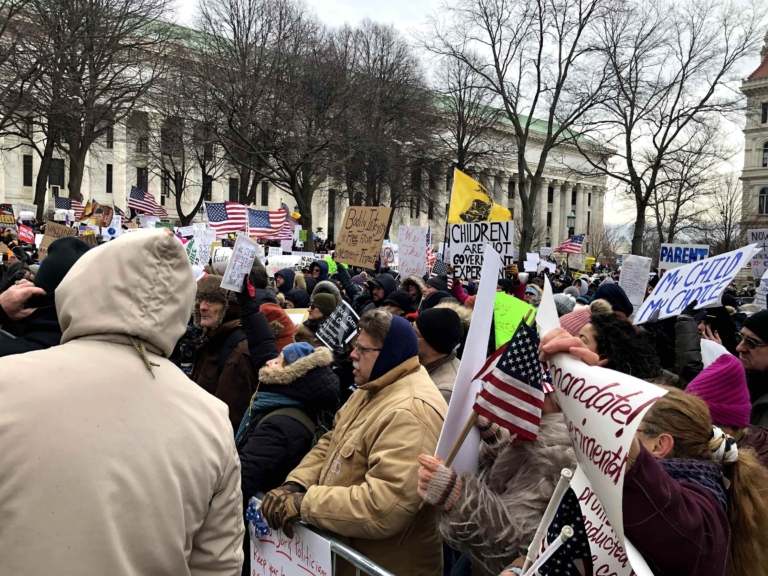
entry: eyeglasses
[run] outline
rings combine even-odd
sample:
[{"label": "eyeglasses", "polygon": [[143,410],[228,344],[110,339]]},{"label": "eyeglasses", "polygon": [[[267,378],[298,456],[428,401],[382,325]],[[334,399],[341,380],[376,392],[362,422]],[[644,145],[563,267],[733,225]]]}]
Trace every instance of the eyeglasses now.
[{"label": "eyeglasses", "polygon": [[361,346],[358,341],[355,347],[358,353],[358,354],[362,355],[370,351],[380,351],[383,349],[381,348],[372,348]]},{"label": "eyeglasses", "polygon": [[308,310],[312,310],[316,308],[316,306],[312,303],[310,303],[308,307]]},{"label": "eyeglasses", "polygon": [[752,350],[758,347],[768,346],[768,344],[760,342],[751,337],[747,336],[743,336],[742,340],[748,348]]}]

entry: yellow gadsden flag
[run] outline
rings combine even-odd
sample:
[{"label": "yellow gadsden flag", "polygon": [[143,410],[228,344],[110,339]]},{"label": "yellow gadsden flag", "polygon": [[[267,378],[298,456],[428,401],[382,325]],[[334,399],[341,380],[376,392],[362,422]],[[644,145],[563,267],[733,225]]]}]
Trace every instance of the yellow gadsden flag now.
[{"label": "yellow gadsden flag", "polygon": [[474,222],[505,221],[512,220],[512,214],[509,210],[497,204],[489,197],[485,188],[466,174],[455,168],[448,220],[449,224],[460,224]]}]

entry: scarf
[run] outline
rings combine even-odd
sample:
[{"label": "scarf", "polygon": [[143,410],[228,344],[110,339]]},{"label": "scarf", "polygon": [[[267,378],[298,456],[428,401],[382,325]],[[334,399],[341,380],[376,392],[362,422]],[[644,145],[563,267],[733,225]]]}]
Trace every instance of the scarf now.
[{"label": "scarf", "polygon": [[722,472],[720,466],[713,462],[708,462],[697,460],[667,459],[658,459],[657,461],[666,472],[677,482],[692,482],[706,489],[719,503],[725,512],[727,510],[727,500],[723,480]]},{"label": "scarf", "polygon": [[235,444],[239,444],[250,424],[252,415],[264,409],[277,408],[293,406],[302,406],[302,403],[279,393],[271,392],[256,392],[246,414],[243,418],[241,422],[235,437]]}]

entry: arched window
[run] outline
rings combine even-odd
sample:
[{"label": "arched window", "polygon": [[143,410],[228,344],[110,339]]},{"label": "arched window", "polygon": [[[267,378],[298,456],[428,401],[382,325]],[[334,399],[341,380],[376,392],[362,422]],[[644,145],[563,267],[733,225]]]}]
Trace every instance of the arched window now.
[{"label": "arched window", "polygon": [[762,167],[768,167],[768,143],[767,141],[764,145],[763,149],[762,158]]},{"label": "arched window", "polygon": [[758,213],[762,215],[768,214],[768,187],[765,187],[760,190],[759,195],[759,200]]}]

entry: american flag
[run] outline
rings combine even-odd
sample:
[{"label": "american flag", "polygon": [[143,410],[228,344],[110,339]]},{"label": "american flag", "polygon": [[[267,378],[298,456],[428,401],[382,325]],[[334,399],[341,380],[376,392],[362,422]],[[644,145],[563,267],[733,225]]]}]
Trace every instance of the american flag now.
[{"label": "american flag", "polygon": [[228,234],[246,230],[247,224],[246,206],[235,202],[230,202],[214,203],[206,202],[205,205],[210,227],[215,231],[217,237],[224,237]]},{"label": "american flag", "polygon": [[430,274],[431,279],[440,275],[447,275],[447,285],[450,290],[453,286],[453,279],[448,273],[448,262],[438,261],[433,264]]},{"label": "american flag", "polygon": [[292,230],[290,224],[287,220],[288,212],[284,209],[272,211],[260,210],[248,208],[248,237],[266,240],[288,240],[292,239]]},{"label": "american flag", "polygon": [[576,254],[580,253],[581,249],[583,243],[585,238],[585,234],[583,233],[571,237],[565,241],[557,248],[552,252],[559,253],[571,253]]},{"label": "american flag", "polygon": [[127,221],[131,219],[125,214],[125,212],[118,207],[114,205],[113,204],[113,209],[116,215],[121,216],[122,221]]},{"label": "american flag", "polygon": [[564,493],[559,506],[547,533],[546,541],[542,543],[542,551],[558,538],[564,526],[569,526],[574,530],[574,535],[566,541],[554,555],[538,569],[537,573],[543,576],[593,576],[592,554],[583,518],[583,514],[577,497],[573,489],[569,487]]},{"label": "american flag", "polygon": [[431,228],[428,226],[426,236],[426,265],[428,269],[432,268],[436,264],[437,258],[432,248],[431,241]]},{"label": "american flag", "polygon": [[84,212],[84,207],[81,203],[74,199],[61,197],[57,197],[55,200],[55,209],[74,210],[75,214],[75,218],[78,222],[81,219]]},{"label": "american flag", "polygon": [[499,349],[488,359],[476,378],[484,382],[484,386],[477,398],[473,409],[480,415],[485,417],[524,439],[533,441],[537,438],[544,399],[542,370],[538,355],[539,338],[535,330],[522,321],[511,340]]},{"label": "american flag", "polygon": [[555,391],[552,380],[551,374],[546,364],[542,363],[543,376],[542,381],[542,389],[545,394],[554,392]]},{"label": "american flag", "polygon": [[158,205],[153,195],[150,193],[140,189],[132,185],[127,205],[127,207],[139,212],[149,215],[167,218],[168,214],[162,206]]}]

